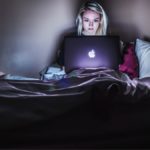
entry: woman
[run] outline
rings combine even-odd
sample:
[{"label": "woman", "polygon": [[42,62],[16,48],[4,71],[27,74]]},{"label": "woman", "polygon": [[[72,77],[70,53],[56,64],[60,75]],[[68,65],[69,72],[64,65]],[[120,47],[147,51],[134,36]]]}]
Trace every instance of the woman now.
[{"label": "woman", "polygon": [[[87,2],[83,4],[79,10],[76,20],[76,22],[77,30],[75,35],[80,36],[91,36],[98,35],[96,36],[102,35],[106,35],[107,33],[108,21],[107,16],[104,10],[100,4],[96,2],[92,1],[87,1]],[[64,66],[64,59],[63,42],[61,45],[60,51],[59,49],[58,54],[56,62],[58,64],[61,66]]]},{"label": "woman", "polygon": [[76,21],[77,29],[77,33],[79,36],[82,35],[105,35],[107,34],[108,20],[106,14],[104,10],[100,4],[96,2],[89,1],[85,3],[81,6],[81,7],[78,14]]},{"label": "woman", "polygon": [[[79,10],[76,20],[77,32],[75,35],[80,36],[91,36],[98,35],[96,36],[102,35],[106,35],[107,33],[108,21],[107,16],[104,10],[101,5],[97,2],[93,1],[87,1],[87,2],[83,4]],[[57,65],[46,68],[41,72],[41,79],[44,80],[42,79],[48,80],[54,78],[52,77],[56,77],[59,79],[65,74],[64,67],[64,52],[62,48],[63,47],[63,43],[62,43],[60,52],[59,50],[58,53],[58,55],[56,61],[56,65],[57,63],[60,67],[57,66]],[[57,71],[54,71],[55,70]]]}]

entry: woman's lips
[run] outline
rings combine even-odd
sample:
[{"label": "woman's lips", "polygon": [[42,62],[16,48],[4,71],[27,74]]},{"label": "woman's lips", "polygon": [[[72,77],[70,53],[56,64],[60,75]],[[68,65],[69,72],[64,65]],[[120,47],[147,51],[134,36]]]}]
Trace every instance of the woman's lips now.
[{"label": "woman's lips", "polygon": [[95,30],[93,28],[89,28],[89,30]]}]

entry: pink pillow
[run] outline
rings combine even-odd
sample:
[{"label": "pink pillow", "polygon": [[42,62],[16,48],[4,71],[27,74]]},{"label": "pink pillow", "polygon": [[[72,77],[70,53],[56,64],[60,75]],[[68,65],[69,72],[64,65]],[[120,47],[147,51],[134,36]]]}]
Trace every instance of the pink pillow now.
[{"label": "pink pillow", "polygon": [[131,44],[128,44],[126,48],[126,52],[124,53],[123,60],[123,64],[120,64],[119,67],[119,71],[120,71],[129,75],[131,79],[136,78],[134,77],[138,77],[138,64],[136,56],[134,49],[134,45],[130,43]]}]

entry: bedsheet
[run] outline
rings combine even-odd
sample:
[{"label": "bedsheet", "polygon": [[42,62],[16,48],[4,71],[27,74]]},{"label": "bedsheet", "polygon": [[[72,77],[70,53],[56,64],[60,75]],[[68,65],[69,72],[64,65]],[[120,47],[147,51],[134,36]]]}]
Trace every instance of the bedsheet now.
[{"label": "bedsheet", "polygon": [[19,80],[9,80],[1,78],[0,83],[0,97],[12,97],[17,98],[15,97],[20,97],[51,96],[55,96],[70,95],[72,91],[73,92],[77,90],[77,89],[89,87],[89,88],[95,85],[98,85],[104,89],[108,92],[115,88],[117,89],[116,93],[123,95],[130,96],[134,98],[139,99],[143,98],[144,96],[149,97],[150,89],[150,77],[139,79],[138,78],[130,79],[128,75],[114,70],[103,68],[92,69],[88,69],[84,68],[86,69],[81,69],[75,70],[70,73],[65,75],[62,79],[58,80],[54,80],[54,79],[48,81],[40,80],[31,80],[33,79]]},{"label": "bedsheet", "polygon": [[[7,141],[12,142],[12,144],[21,142],[25,140],[29,142],[34,139],[34,142],[38,140],[44,139],[56,142],[58,138],[62,140],[71,136],[73,140],[77,135],[82,139],[86,135],[90,137],[101,135],[110,134],[120,135],[120,132],[124,131],[129,134],[130,132],[140,128],[144,130],[149,128],[148,120],[146,116],[149,106],[144,104],[140,105],[141,109],[139,109],[139,105],[133,110],[133,105],[129,106],[125,104],[135,104],[144,101],[149,101],[150,95],[150,78],[146,78],[140,79],[136,78],[131,80],[126,74],[113,70],[104,68],[90,69],[85,69],[72,70],[72,72],[64,76],[64,78],[60,80],[51,80],[47,81],[37,80],[8,80],[1,78],[0,83],[0,116],[1,120],[0,127],[1,135],[3,138],[2,143]],[[107,117],[108,110],[113,116],[113,121]],[[112,103],[121,103],[123,107],[116,105],[114,105],[112,109]],[[139,111],[143,111],[144,115],[143,117]],[[93,129],[96,124],[97,128]],[[144,124],[141,128],[141,123]],[[129,126],[125,124],[130,124],[130,129]],[[106,142],[108,139],[106,135]],[[123,117],[120,116],[121,113]]]}]

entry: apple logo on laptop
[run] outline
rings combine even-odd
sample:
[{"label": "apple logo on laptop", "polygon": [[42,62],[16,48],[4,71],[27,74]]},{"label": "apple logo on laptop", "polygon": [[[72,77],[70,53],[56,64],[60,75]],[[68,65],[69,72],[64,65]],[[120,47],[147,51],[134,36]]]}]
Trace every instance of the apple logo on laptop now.
[{"label": "apple logo on laptop", "polygon": [[88,56],[91,58],[95,58],[96,54],[95,56],[95,52],[93,48],[92,51],[91,49],[88,53]]}]

